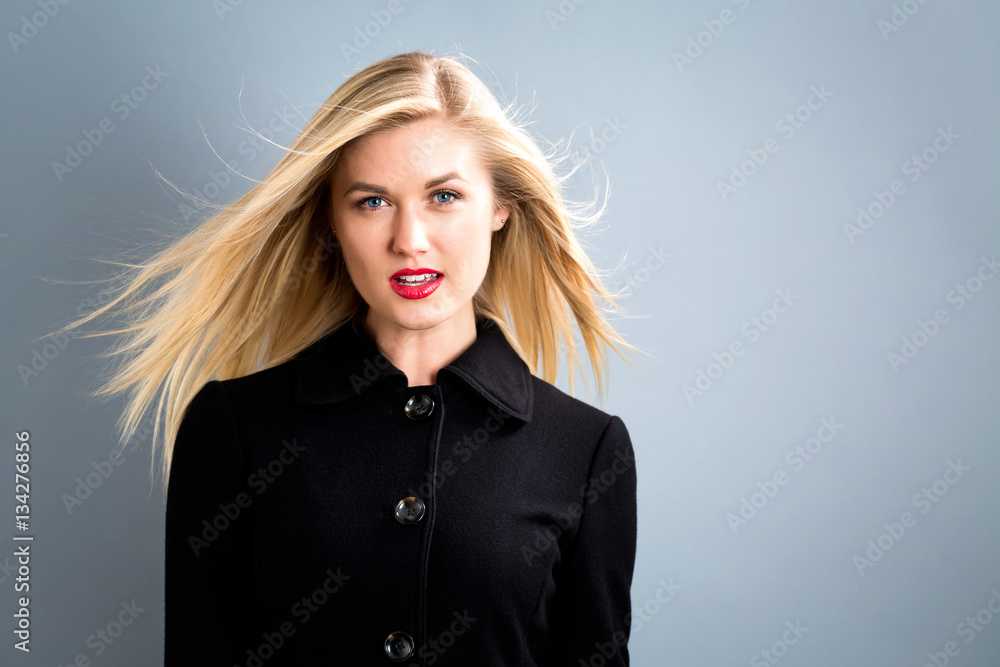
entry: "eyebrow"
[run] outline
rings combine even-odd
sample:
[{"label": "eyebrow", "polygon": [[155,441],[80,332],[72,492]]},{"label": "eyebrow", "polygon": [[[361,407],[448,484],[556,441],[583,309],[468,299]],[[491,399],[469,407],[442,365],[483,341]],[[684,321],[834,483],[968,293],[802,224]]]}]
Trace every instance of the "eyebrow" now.
[{"label": "eyebrow", "polygon": [[[380,195],[389,195],[388,190],[381,186],[363,182],[354,182],[343,195],[346,196],[355,191],[360,191],[371,192]],[[451,180],[459,180],[467,183],[468,182],[456,172],[449,172],[449,173],[436,177],[428,181],[425,185],[425,189],[430,189]]]}]

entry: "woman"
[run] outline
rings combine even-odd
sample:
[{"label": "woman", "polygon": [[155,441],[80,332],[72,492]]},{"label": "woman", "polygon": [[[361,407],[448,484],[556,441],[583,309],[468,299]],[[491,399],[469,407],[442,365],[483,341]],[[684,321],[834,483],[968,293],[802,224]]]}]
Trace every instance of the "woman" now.
[{"label": "woman", "polygon": [[167,485],[165,660],[166,665],[580,665],[627,665],[631,582],[636,544],[635,465],[624,422],[553,387],[560,347],[565,347],[573,392],[572,364],[580,365],[566,307],[578,323],[600,390],[607,368],[604,347],[633,350],[606,322],[596,300],[615,304],[579,244],[556,176],[533,140],[512,122],[483,84],[457,60],[414,52],[388,58],[351,76],[316,113],[269,176],[232,205],[136,271],[134,280],[109,308],[157,277],[179,271],[146,300],[128,343],[112,354],[138,350],[102,392],[136,387],[125,420],[126,432],[135,426],[160,384],[167,425],[162,463]]}]

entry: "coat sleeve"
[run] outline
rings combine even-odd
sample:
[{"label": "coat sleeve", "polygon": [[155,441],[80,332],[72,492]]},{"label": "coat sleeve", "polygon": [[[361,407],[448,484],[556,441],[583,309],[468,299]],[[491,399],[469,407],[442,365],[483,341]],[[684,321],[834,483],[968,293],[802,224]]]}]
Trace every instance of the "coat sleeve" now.
[{"label": "coat sleeve", "polygon": [[557,644],[563,647],[558,664],[562,667],[597,664],[620,667],[629,666],[628,641],[630,632],[631,610],[630,592],[636,552],[637,509],[635,458],[628,431],[620,417],[612,416],[595,451],[583,496],[583,512],[577,532],[557,576],[556,596],[560,599],[556,638]]},{"label": "coat sleeve", "polygon": [[243,458],[233,408],[221,382],[214,380],[206,384],[190,403],[182,420],[174,447],[167,489],[165,529],[165,586],[164,667],[187,667],[193,665],[229,667],[234,664],[244,664],[247,651],[260,636],[252,621],[251,560],[247,539],[249,506]]}]

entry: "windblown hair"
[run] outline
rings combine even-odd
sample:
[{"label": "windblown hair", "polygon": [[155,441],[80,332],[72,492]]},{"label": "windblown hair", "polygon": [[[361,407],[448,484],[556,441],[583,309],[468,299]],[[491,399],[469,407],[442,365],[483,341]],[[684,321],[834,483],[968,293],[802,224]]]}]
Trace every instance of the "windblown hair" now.
[{"label": "windblown hair", "polygon": [[581,333],[602,400],[608,368],[605,346],[610,346],[631,365],[623,350],[635,351],[606,320],[601,301],[622,312],[579,243],[574,229],[596,222],[605,208],[589,215],[569,205],[562,192],[563,181],[573,173],[557,178],[552,165],[533,139],[469,69],[456,59],[412,51],[377,62],[352,75],[321,105],[268,176],[233,203],[143,263],[130,263],[123,289],[109,303],[59,331],[77,327],[127,302],[128,327],[85,336],[127,334],[102,356],[124,355],[125,359],[94,395],[101,396],[132,390],[119,424],[123,444],[134,431],[151,403],[157,402],[152,452],[164,430],[160,468],[166,485],[176,435],[187,405],[207,381],[244,376],[288,361],[319,339],[362,315],[367,307],[351,281],[338,247],[330,242],[330,181],[343,147],[355,139],[426,117],[440,117],[479,141],[481,163],[492,176],[495,204],[511,207],[508,221],[493,237],[489,269],[473,301],[475,313],[493,320],[534,374],[553,384],[558,373],[560,348],[565,348],[571,395],[575,365],[583,372],[568,311],[572,312]]}]

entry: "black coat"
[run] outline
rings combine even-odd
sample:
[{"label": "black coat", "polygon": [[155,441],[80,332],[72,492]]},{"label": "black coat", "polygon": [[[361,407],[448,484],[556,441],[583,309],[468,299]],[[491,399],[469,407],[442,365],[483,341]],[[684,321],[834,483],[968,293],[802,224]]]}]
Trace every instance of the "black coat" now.
[{"label": "black coat", "polygon": [[492,322],[477,317],[477,341],[438,373],[436,385],[407,387],[407,377],[387,361],[357,319],[329,335],[287,363],[240,378],[206,383],[188,407],[175,445],[166,506],[165,663],[168,667],[313,665],[532,666],[627,665],[631,582],[636,548],[636,476],[631,442],[623,421],[572,397],[533,375]]}]

